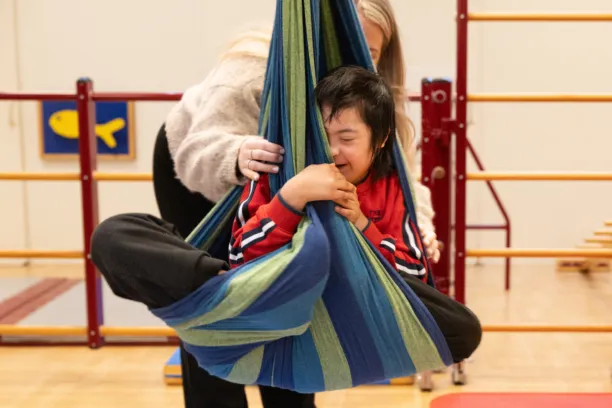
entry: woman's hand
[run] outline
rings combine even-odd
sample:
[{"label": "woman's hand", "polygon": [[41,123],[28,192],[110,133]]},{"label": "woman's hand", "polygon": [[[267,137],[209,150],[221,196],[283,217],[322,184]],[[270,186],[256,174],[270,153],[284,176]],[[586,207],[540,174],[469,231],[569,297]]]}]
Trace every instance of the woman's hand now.
[{"label": "woman's hand", "polygon": [[279,145],[270,142],[258,136],[247,136],[245,141],[241,144],[239,151],[237,165],[237,170],[246,177],[252,180],[258,180],[259,176],[258,172],[277,173],[280,168],[274,163],[281,163],[283,160],[284,149]]},{"label": "woman's hand", "polygon": [[308,202],[317,201],[329,200],[333,201],[350,198],[352,193],[356,193],[356,187],[346,180],[334,164],[322,164],[318,165],[310,165],[287,182],[282,188],[280,192],[281,196],[290,206],[299,211],[303,209]]},{"label": "woman's hand", "polygon": [[439,261],[440,257],[439,243],[437,239],[437,236],[434,231],[428,231],[423,234],[423,244],[426,248],[427,257],[434,263],[436,263]]}]

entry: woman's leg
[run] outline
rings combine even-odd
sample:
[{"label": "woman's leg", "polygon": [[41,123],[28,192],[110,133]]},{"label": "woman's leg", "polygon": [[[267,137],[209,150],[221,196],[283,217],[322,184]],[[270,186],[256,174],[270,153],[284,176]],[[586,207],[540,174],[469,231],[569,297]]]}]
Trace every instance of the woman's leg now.
[{"label": "woman's leg", "polygon": [[427,308],[433,317],[445,338],[455,363],[461,362],[471,356],[480,344],[482,333],[482,328],[478,319],[474,313],[462,304],[454,300],[428,285],[410,274],[403,278]]},{"label": "woman's leg", "polygon": [[[209,257],[206,253],[185,243],[178,232],[172,225],[153,216],[144,214],[122,214],[107,219],[98,226],[92,238],[92,259],[113,291],[117,296],[142,303],[151,308],[157,308],[167,306],[185,297],[197,289],[209,279],[217,275],[218,270],[230,268],[224,261]],[[181,361],[185,407],[190,408],[246,408],[246,396],[242,385],[228,382],[209,374],[198,366],[194,358],[181,347]]]},{"label": "woman's leg", "polygon": [[[153,181],[156,200],[162,219],[174,225],[180,237],[187,237],[191,232],[213,207],[213,203],[200,194],[191,192],[180,182],[174,170],[174,164],[169,151],[166,135],[165,126],[161,126],[155,144],[153,158]],[[229,408],[247,408],[246,396],[243,385],[231,383],[213,376],[199,367],[194,357],[187,353],[181,341],[180,346],[183,394],[186,408],[206,408],[210,407]]]},{"label": "woman's leg", "polygon": [[240,384],[235,384],[209,374],[207,371],[199,367],[194,357],[181,347],[181,361],[186,363],[182,365],[182,376],[185,405],[186,408],[247,408],[248,404],[244,386]]},{"label": "woman's leg", "polygon": [[288,390],[265,386],[260,386],[260,394],[264,408],[283,408],[287,407],[304,408],[315,408],[315,394],[301,394]]},{"label": "woman's leg", "polygon": [[157,205],[162,219],[174,225],[182,237],[186,238],[214,206],[214,203],[206,199],[203,195],[189,191],[181,182],[176,175],[172,158],[169,151],[166,135],[165,126],[161,126],[154,145],[153,163],[153,179],[154,191]]}]

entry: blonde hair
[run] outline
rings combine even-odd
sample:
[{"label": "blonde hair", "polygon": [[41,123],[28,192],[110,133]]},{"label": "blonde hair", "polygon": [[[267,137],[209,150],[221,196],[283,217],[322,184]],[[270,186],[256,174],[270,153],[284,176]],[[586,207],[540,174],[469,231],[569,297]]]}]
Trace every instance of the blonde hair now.
[{"label": "blonde hair", "polygon": [[396,106],[396,124],[398,137],[405,153],[409,167],[412,171],[415,159],[414,132],[414,125],[406,113],[407,94],[405,83],[405,70],[403,53],[399,31],[392,7],[389,0],[355,0],[356,8],[366,19],[380,27],[384,36],[384,42],[377,68],[378,73],[385,79],[392,90]]},{"label": "blonde hair", "polygon": [[272,28],[268,26],[259,26],[243,31],[236,37],[227,44],[225,49],[220,58],[222,60],[232,57],[241,57],[248,56],[258,58],[266,58],[268,57],[272,34]]}]

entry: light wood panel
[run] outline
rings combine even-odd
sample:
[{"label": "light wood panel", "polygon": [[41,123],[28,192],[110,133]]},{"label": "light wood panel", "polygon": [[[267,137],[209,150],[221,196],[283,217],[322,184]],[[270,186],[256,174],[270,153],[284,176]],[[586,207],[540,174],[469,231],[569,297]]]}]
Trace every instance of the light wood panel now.
[{"label": "light wood panel", "polygon": [[[454,391],[513,391],[612,392],[610,369],[612,365],[612,334],[562,334],[486,333],[481,346],[468,365],[469,383],[463,387],[452,386],[448,373],[434,376],[435,387],[434,393],[421,393],[416,386],[372,386],[317,395],[317,407],[322,408],[389,408],[396,407],[425,408],[435,396]],[[182,389],[164,385],[162,374],[163,365],[174,349],[170,347],[109,347],[94,351],[83,347],[0,347],[0,408],[37,407],[59,407],[66,408],[90,406],[113,407],[182,407]],[[612,279],[606,274],[584,276],[576,274],[555,274],[553,264],[536,266],[514,266],[512,292],[503,291],[503,271],[500,266],[468,267],[468,303],[481,318],[484,324],[612,324]],[[40,273],[62,275],[61,268],[56,266],[39,271],[35,268],[22,271],[30,276]],[[261,407],[256,388],[249,388],[248,393],[252,408]]]}]

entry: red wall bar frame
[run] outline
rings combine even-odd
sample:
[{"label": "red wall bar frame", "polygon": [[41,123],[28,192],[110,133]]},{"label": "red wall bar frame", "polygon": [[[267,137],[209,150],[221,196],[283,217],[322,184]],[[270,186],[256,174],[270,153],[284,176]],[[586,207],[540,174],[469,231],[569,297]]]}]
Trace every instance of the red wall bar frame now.
[{"label": "red wall bar frame", "polygon": [[82,205],[85,276],[87,314],[87,329],[88,344],[90,348],[98,348],[102,346],[104,340],[100,333],[100,327],[103,323],[102,284],[100,276],[91,258],[91,238],[99,220],[97,183],[93,177],[97,164],[97,151],[95,129],[95,105],[93,99],[93,82],[87,78],[77,80],[77,98],[76,102],[79,122],[79,152]]},{"label": "red wall bar frame", "polygon": [[466,167],[467,145],[467,69],[468,47],[468,0],[457,0],[456,32],[457,50],[456,92],[455,155],[455,215],[454,242],[455,246],[454,261],[455,270],[454,283],[454,296],[457,301],[465,304],[466,228],[466,185],[467,171]]},{"label": "red wall bar frame", "polygon": [[[506,238],[505,242],[506,248],[510,248],[511,244],[511,225],[508,213],[491,181],[486,181],[487,186],[493,197],[498,207],[505,222],[505,224],[501,225],[487,226],[489,225],[479,225],[475,226],[467,225],[465,229],[503,229],[506,234]],[[484,171],[485,169],[478,155],[468,139],[466,137],[466,145],[476,164],[480,171]],[[510,290],[510,264],[511,260],[508,256],[505,260],[505,289]]]},{"label": "red wall bar frame", "polygon": [[433,209],[435,214],[434,222],[436,227],[437,238],[441,243],[439,263],[432,265],[437,289],[446,294],[450,295],[451,279],[451,250],[452,246],[451,225],[451,181],[452,169],[451,146],[451,134],[447,126],[452,114],[452,84],[450,80],[438,79],[434,80],[424,79],[421,84],[422,88],[422,140],[421,144],[422,156],[422,183],[430,189]]}]

